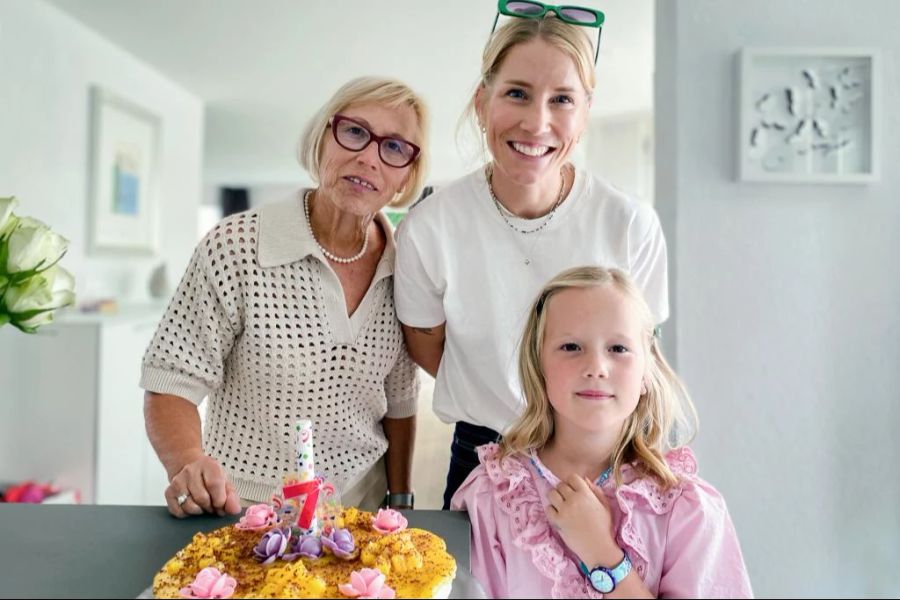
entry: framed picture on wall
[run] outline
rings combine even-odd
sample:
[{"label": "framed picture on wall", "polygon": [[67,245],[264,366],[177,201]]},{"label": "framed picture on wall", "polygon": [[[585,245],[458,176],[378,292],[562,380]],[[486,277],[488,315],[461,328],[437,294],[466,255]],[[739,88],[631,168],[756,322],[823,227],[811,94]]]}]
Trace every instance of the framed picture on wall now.
[{"label": "framed picture on wall", "polygon": [[149,111],[104,89],[94,86],[91,90],[91,164],[89,210],[90,249],[98,253],[124,251],[136,253],[154,253],[157,248],[157,172],[160,120]]},{"label": "framed picture on wall", "polygon": [[738,170],[740,180],[770,182],[860,183],[876,181],[879,175],[878,154],[879,107],[878,102],[878,53],[869,49],[813,48],[743,48],[739,56],[740,108]]}]

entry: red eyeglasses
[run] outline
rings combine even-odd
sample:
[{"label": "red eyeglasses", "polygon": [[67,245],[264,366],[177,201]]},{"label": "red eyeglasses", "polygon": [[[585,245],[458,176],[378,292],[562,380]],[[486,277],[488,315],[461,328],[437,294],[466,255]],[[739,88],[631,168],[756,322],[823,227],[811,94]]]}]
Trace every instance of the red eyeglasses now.
[{"label": "red eyeglasses", "polygon": [[361,151],[374,141],[377,145],[380,159],[388,166],[396,168],[406,167],[416,159],[420,152],[420,148],[416,145],[401,138],[377,135],[370,131],[367,126],[351,118],[336,113],[329,124],[332,130],[335,141],[342,147],[351,151]]}]

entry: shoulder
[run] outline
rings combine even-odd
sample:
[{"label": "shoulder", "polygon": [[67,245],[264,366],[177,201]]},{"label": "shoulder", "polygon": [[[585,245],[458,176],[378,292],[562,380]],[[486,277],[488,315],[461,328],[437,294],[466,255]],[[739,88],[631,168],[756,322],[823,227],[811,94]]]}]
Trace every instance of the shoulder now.
[{"label": "shoulder", "polygon": [[683,497],[696,497],[698,487],[705,489],[706,484],[699,478],[697,460],[688,446],[669,451],[664,457],[669,468],[678,479],[678,483],[670,487],[663,487],[653,477],[639,476],[633,465],[625,465],[622,469],[623,484],[616,489],[616,494],[636,506],[640,505],[659,515],[671,512]]},{"label": "shoulder", "polygon": [[441,186],[433,193],[413,205],[409,210],[399,229],[420,227],[441,222],[442,225],[469,218],[464,206],[468,202],[474,201],[480,188],[484,183],[483,171],[479,169]]},{"label": "shoulder", "polygon": [[204,235],[197,247],[197,254],[204,263],[210,266],[219,265],[225,268],[234,263],[237,256],[250,252],[255,253],[259,231],[259,208],[250,210],[228,216],[221,220]]},{"label": "shoulder", "polygon": [[653,207],[647,203],[641,202],[616,187],[606,180],[583,169],[578,169],[578,176],[581,180],[581,192],[589,202],[583,203],[593,210],[602,212],[606,222],[617,228],[627,224],[629,228],[644,232],[659,225],[658,217]]},{"label": "shoulder", "polygon": [[463,508],[477,500],[502,502],[511,495],[519,495],[523,492],[537,491],[524,458],[516,455],[501,458],[499,445],[491,443],[481,446],[477,449],[480,463],[471,473],[454,497],[453,502],[455,507]]}]

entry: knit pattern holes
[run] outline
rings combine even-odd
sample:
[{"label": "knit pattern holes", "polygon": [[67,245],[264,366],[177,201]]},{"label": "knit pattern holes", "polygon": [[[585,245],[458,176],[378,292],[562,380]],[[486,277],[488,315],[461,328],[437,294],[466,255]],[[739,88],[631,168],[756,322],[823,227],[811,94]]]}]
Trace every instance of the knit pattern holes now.
[{"label": "knit pattern holes", "polygon": [[377,280],[372,301],[352,343],[336,343],[326,300],[337,292],[327,285],[328,267],[312,255],[288,264],[264,268],[257,263],[258,209],[228,217],[210,231],[197,247],[188,268],[146,352],[142,385],[155,392],[179,394],[198,404],[207,393],[209,397],[203,450],[221,462],[243,497],[265,502],[286,473],[296,471],[292,432],[296,419],[313,420],[316,468],[340,489],[353,482],[379,460],[388,446],[380,421],[385,417],[404,418],[415,413],[418,390],[417,372],[405,349],[393,303],[392,276]]}]

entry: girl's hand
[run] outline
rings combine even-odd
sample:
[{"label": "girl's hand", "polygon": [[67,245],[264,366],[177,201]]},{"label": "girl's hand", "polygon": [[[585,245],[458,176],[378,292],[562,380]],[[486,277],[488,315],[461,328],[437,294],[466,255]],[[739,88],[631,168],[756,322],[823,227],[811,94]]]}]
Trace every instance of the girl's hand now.
[{"label": "girl's hand", "polygon": [[592,482],[581,476],[571,475],[548,494],[547,516],[551,524],[558,532],[568,547],[583,561],[591,567],[609,560],[611,565],[621,561],[622,552],[615,541],[614,525],[607,499],[601,489]]}]

